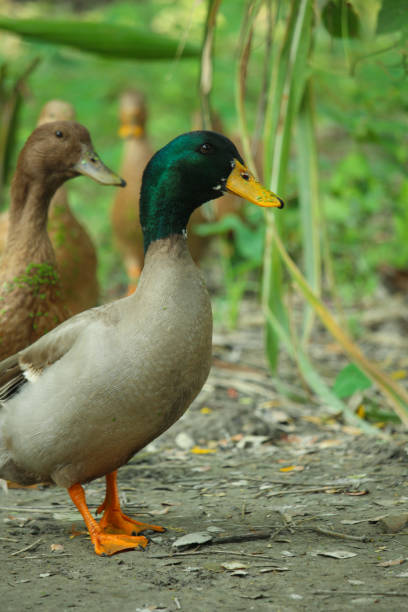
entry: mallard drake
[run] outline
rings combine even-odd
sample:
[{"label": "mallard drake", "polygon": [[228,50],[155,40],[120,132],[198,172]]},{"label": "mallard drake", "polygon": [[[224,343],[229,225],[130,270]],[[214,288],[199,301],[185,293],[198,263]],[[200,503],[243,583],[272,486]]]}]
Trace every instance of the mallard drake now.
[{"label": "mallard drake", "polygon": [[146,131],[147,111],[145,98],[139,91],[129,90],[121,94],[119,112],[120,123],[119,136],[124,140],[122,165],[120,172],[128,184],[126,190],[120,191],[116,194],[112,210],[112,227],[115,241],[123,257],[128,279],[128,295],[135,290],[143,265],[144,257],[143,236],[139,220],[139,198],[142,180],[142,173],[153,153]]},{"label": "mallard drake", "polygon": [[[64,292],[64,301],[70,316],[96,305],[99,293],[99,288],[97,278],[97,257],[94,245],[88,233],[82,224],[78,221],[69,205],[67,191],[63,184],[56,192],[51,201],[49,208],[47,229],[54,251],[61,284]],[[51,100],[43,107],[38,120],[38,126],[48,122],[59,120],[75,120],[75,110],[70,103],[60,100]],[[8,211],[0,214],[0,253],[4,252],[8,230]]]},{"label": "mallard drake", "polygon": [[66,180],[83,174],[105,185],[125,185],[124,181],[106,167],[94,151],[88,131],[81,125],[72,121],[56,121],[39,126],[28,139],[19,156],[11,187],[11,201],[7,242],[0,266],[0,357],[4,358],[26,347],[67,318],[67,310],[59,279],[54,252],[47,231],[47,217],[50,201],[55,192]]},{"label": "mallard drake", "polygon": [[[148,541],[144,535],[133,535],[147,529],[163,531],[163,527],[136,522],[122,513],[118,497],[116,471],[137,452],[173,424],[185,411],[201,389],[208,375],[211,361],[212,319],[210,299],[200,272],[190,256],[186,239],[186,227],[192,211],[203,203],[229,190],[261,206],[283,207],[282,200],[259,184],[244,166],[241,156],[231,141],[219,134],[207,131],[198,131],[180,135],[154,155],[144,171],[140,201],[140,215],[144,238],[145,263],[136,291],[130,296],[76,315],[26,349],[0,363],[0,477],[27,484],[43,481],[66,487],[72,500],[82,515],[97,553],[110,555],[123,550],[146,546]],[[106,475],[106,496],[98,511],[105,512],[98,524],[88,509],[82,484]]]}]

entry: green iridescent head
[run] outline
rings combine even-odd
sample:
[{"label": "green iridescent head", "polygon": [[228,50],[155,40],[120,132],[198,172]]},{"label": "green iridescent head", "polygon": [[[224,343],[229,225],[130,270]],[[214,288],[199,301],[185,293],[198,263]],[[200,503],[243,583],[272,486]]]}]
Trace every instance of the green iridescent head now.
[{"label": "green iridescent head", "polygon": [[186,228],[190,215],[197,207],[210,200],[222,196],[224,192],[230,191],[248,199],[261,206],[283,206],[282,200],[261,186],[248,171],[235,145],[223,135],[209,131],[197,131],[180,135],[156,153],[149,162],[143,174],[140,202],[140,218],[144,236],[145,252],[151,242],[175,234],[181,234]]}]

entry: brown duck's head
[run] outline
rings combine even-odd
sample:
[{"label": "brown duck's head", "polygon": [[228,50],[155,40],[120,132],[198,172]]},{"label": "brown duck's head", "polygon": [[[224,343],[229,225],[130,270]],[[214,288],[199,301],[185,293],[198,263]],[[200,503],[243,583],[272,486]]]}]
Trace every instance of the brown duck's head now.
[{"label": "brown duck's head", "polygon": [[75,119],[76,114],[73,105],[68,102],[61,100],[55,99],[51,100],[44,105],[42,109],[37,122],[37,126],[39,126],[49,122],[56,121],[71,121]]},{"label": "brown duck's head", "polygon": [[119,112],[120,124],[119,135],[123,138],[136,138],[140,137],[144,134],[146,121],[148,116],[145,98],[141,92],[134,90],[127,90],[122,95],[120,99]]},{"label": "brown duck's head", "polygon": [[125,181],[103,164],[99,157],[94,150],[88,130],[80,124],[74,121],[52,121],[37,127],[28,139],[18,158],[17,171],[22,172],[32,181],[40,180],[51,188],[56,189],[64,182],[81,174],[87,176],[104,185],[126,186]]}]

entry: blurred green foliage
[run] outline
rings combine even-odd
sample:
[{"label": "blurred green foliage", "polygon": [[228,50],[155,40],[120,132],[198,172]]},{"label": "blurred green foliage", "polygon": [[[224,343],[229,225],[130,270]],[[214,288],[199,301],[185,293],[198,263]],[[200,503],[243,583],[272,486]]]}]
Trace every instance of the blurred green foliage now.
[{"label": "blurred green foliage", "polygon": [[366,390],[372,386],[371,380],[354,364],[350,363],[340,371],[335,380],[333,387],[333,393],[341,399],[349,397],[358,391]]},{"label": "blurred green foliage", "polygon": [[[350,301],[375,289],[381,264],[386,263],[399,268],[407,267],[408,256],[407,167],[408,155],[406,123],[408,100],[407,73],[407,19],[401,0],[373,2],[379,10],[376,36],[361,18],[363,2],[353,2],[352,16],[342,20],[343,0],[318,4],[326,10],[326,18],[314,17],[314,46],[308,69],[313,74],[316,109],[321,198],[326,220],[335,273],[340,294]],[[118,95],[129,86],[141,89],[146,95],[149,105],[149,131],[153,146],[157,148],[179,133],[191,129],[193,112],[199,108],[198,89],[199,66],[196,59],[161,61],[118,61],[44,43],[27,43],[12,35],[1,34],[0,59],[8,64],[7,78],[11,84],[33,58],[40,55],[41,62],[30,78],[25,93],[18,133],[18,150],[34,127],[40,108],[50,98],[62,98],[75,104],[78,119],[90,129],[97,151],[108,165],[119,170],[122,144],[117,137]],[[9,0],[1,0],[0,13],[23,18],[84,19],[122,25],[149,28],[154,32],[197,46],[201,44],[206,12],[206,2],[159,0],[120,1],[93,3],[90,9],[75,14],[70,3],[40,2],[13,3]],[[234,103],[236,56],[245,0],[221,2],[216,30],[212,105],[221,116],[227,135],[236,133],[237,119]],[[120,259],[113,246],[110,225],[110,208],[114,193],[112,189],[102,188],[85,179],[78,179],[69,184],[70,198],[77,215],[86,223],[98,246],[101,281],[105,290],[125,280]],[[202,231],[221,233],[234,230],[236,247],[229,265],[239,271],[243,265],[247,275],[261,266],[264,236],[263,216],[249,208],[246,221],[231,217]],[[246,99],[250,132],[254,132],[262,72],[262,60],[265,50],[265,9],[261,9],[255,25],[251,57],[247,72]],[[296,260],[301,259],[298,196],[291,166],[285,198],[288,204],[282,217],[285,244]],[[344,21],[356,36],[347,37],[341,27]],[[273,36],[283,37],[279,23]]]}]

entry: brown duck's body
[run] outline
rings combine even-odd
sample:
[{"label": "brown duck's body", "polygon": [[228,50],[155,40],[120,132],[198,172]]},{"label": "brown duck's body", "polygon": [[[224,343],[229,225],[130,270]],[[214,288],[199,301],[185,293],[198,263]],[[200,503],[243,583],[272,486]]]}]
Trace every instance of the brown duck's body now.
[{"label": "brown duck's body", "polygon": [[129,90],[122,95],[120,102],[120,119],[121,125],[119,133],[124,140],[121,174],[127,182],[127,188],[116,194],[112,210],[112,223],[114,238],[123,258],[128,278],[128,294],[132,293],[136,287],[143,265],[144,259],[143,236],[139,218],[139,200],[143,171],[153,153],[146,131],[147,112],[143,95],[137,91]]},{"label": "brown duck's body", "polygon": [[62,288],[63,288],[65,304],[71,314],[76,314],[97,304],[99,293],[99,286],[97,278],[97,256],[95,248],[87,231],[74,215],[69,205],[66,187],[60,187],[52,199],[49,212],[48,232],[54,251]]},{"label": "brown duck's body", "polygon": [[144,258],[143,237],[139,219],[139,200],[142,176],[143,171],[152,154],[146,135],[144,133],[137,137],[133,136],[126,139],[124,146],[124,155],[121,170],[121,174],[127,182],[127,188],[116,195],[112,211],[112,224],[115,241],[122,255],[128,278],[130,293],[134,289],[143,267]]},{"label": "brown duck's body", "polygon": [[[59,274],[61,287],[64,293],[64,300],[67,313],[65,317],[76,314],[97,304],[99,293],[99,286],[97,278],[97,256],[95,248],[87,231],[74,215],[68,203],[66,187],[61,187],[52,198],[49,211],[48,232],[55,255],[56,265]],[[8,211],[0,214],[0,255],[5,250],[9,221]]]},{"label": "brown duck's body", "polygon": [[101,176],[104,181],[112,180],[112,174],[101,163],[93,151],[89,134],[83,126],[71,121],[59,121],[42,125],[35,130],[26,143],[19,157],[11,188],[11,200],[7,240],[0,267],[0,360],[22,349],[61,323],[70,315],[61,283],[55,255],[47,230],[48,207],[53,196],[63,182],[82,173],[94,177]]},{"label": "brown duck's body", "polygon": [[7,242],[0,266],[0,360],[27,346],[65,320],[70,314],[65,305],[54,253],[46,230],[47,210],[43,203],[47,198],[47,192],[38,185],[31,185],[23,167],[18,167],[13,179],[12,190],[12,200]]},{"label": "brown duck's body", "polygon": [[[87,231],[75,216],[69,204],[66,186],[61,186],[51,200],[48,217],[48,233],[54,250],[56,263],[60,278],[60,283],[64,293],[65,309],[65,317],[75,314],[96,305],[99,294],[99,287],[97,277],[97,257],[95,248]],[[73,106],[66,102],[58,100],[52,100],[44,106],[38,121],[38,125],[57,120],[72,120],[76,117]],[[10,215],[6,212],[0,215],[0,253],[4,252],[7,236]]]}]

